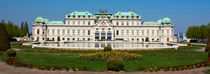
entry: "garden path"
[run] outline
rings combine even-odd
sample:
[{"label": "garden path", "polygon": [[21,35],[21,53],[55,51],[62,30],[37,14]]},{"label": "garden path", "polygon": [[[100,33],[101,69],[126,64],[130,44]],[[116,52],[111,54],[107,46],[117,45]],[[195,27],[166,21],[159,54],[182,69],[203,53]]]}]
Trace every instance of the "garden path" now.
[{"label": "garden path", "polygon": [[195,69],[180,71],[171,71],[163,72],[165,71],[153,72],[123,72],[125,71],[117,72],[99,72],[83,71],[75,71],[77,72],[70,71],[66,72],[68,71],[50,71],[44,70],[32,69],[20,67],[16,67],[5,64],[7,63],[1,62],[0,63],[0,74],[206,74],[202,71],[206,71],[210,69],[210,67],[204,67]]}]

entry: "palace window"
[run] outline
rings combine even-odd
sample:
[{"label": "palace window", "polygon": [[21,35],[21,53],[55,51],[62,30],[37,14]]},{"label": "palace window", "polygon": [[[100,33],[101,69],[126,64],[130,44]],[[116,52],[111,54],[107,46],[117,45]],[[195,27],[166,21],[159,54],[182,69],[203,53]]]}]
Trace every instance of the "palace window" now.
[{"label": "palace window", "polygon": [[90,25],[90,22],[88,22],[88,25]]},{"label": "palace window", "polygon": [[132,35],[134,35],[134,30],[132,30]]},{"label": "palace window", "polygon": [[139,35],[139,30],[137,30],[137,35]]},{"label": "palace window", "polygon": [[149,30],[147,30],[147,36],[149,36]]},{"label": "palace window", "polygon": [[68,36],[70,32],[69,28],[67,32],[68,34]]},{"label": "palace window", "polygon": [[85,30],[83,30],[83,35],[85,35]]},{"label": "palace window", "polygon": [[63,36],[65,33],[65,29],[63,29]]},{"label": "palace window", "polygon": [[73,35],[75,35],[75,30],[73,28],[72,33],[73,31]]},{"label": "palace window", "polygon": [[102,30],[105,30],[103,27]]},{"label": "palace window", "polygon": [[88,35],[90,35],[90,30],[88,30]]},{"label": "palace window", "polygon": [[75,23],[75,21],[73,21],[73,26]]},{"label": "palace window", "polygon": [[59,36],[60,31],[58,28],[57,33]]},{"label": "palace window", "polygon": [[121,30],[122,37],[124,34],[124,32],[123,34],[124,30]]},{"label": "palace window", "polygon": [[123,25],[124,25],[123,21],[122,24]]},{"label": "palace window", "polygon": [[118,23],[117,21],[116,25],[120,24]]},{"label": "palace window", "polygon": [[128,21],[127,23],[127,27],[129,25]]},{"label": "palace window", "polygon": [[144,30],[142,30],[142,36],[144,36]]},{"label": "palace window", "polygon": [[85,22],[83,20],[83,25],[85,25]]},{"label": "palace window", "polygon": [[119,31],[117,29],[116,34],[117,35],[119,35]]},{"label": "palace window", "polygon": [[108,30],[111,30],[111,28],[108,28]]},{"label": "palace window", "polygon": [[167,35],[169,35],[169,30],[167,30]]},{"label": "palace window", "polygon": [[37,30],[37,34],[39,34],[39,30]]},{"label": "palace window", "polygon": [[129,35],[129,30],[127,30],[127,35]]},{"label": "palace window", "polygon": [[52,29],[52,35],[54,35],[54,31],[56,30]]},{"label": "palace window", "polygon": [[78,32],[77,35],[80,35],[80,30],[78,28]]},{"label": "palace window", "polygon": [[62,39],[65,40],[65,38]]},{"label": "palace window", "polygon": [[154,30],[152,30],[152,34],[154,37]]}]

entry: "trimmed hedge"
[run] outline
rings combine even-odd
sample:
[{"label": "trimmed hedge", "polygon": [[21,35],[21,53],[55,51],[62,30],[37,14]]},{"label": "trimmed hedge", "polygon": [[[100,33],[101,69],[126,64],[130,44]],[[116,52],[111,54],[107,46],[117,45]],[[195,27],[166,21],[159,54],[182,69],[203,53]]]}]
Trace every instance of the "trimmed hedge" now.
[{"label": "trimmed hedge", "polygon": [[109,46],[105,46],[107,47],[104,47],[104,52],[111,51],[113,49]]},{"label": "trimmed hedge", "polygon": [[107,60],[107,69],[113,71],[117,71],[124,70],[124,62],[122,58],[118,56],[110,56]]},{"label": "trimmed hedge", "polygon": [[8,49],[6,52],[8,57],[16,57],[16,51],[13,49]]}]

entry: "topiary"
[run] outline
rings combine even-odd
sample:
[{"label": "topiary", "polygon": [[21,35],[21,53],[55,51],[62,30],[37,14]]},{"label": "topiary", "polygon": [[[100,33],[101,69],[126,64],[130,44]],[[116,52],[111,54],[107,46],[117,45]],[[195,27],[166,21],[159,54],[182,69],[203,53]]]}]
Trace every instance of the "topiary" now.
[{"label": "topiary", "polygon": [[107,47],[104,47],[104,51],[107,52],[107,51],[111,51],[113,49],[109,46],[105,46]]},{"label": "topiary", "polygon": [[16,51],[13,49],[8,49],[6,52],[7,56],[10,57],[15,57],[16,55]]},{"label": "topiary", "polygon": [[117,71],[124,70],[124,62],[122,58],[118,56],[110,56],[107,60],[107,69],[113,71]]},{"label": "topiary", "polygon": [[5,24],[4,23],[0,23],[0,50],[3,51],[7,51],[5,50],[12,48],[10,46],[9,39],[7,31],[5,27]]}]

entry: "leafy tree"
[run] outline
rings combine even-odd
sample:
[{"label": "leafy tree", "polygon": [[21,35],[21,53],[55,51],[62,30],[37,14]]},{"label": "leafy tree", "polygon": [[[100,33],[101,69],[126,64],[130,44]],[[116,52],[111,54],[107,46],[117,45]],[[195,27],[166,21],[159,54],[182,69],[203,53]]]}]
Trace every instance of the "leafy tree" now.
[{"label": "leafy tree", "polygon": [[201,37],[200,38],[204,40],[205,39],[208,37],[208,30],[207,26],[203,25],[200,26],[200,31]]},{"label": "leafy tree", "polygon": [[21,25],[21,30],[25,29],[24,28],[24,22],[22,22]]}]

